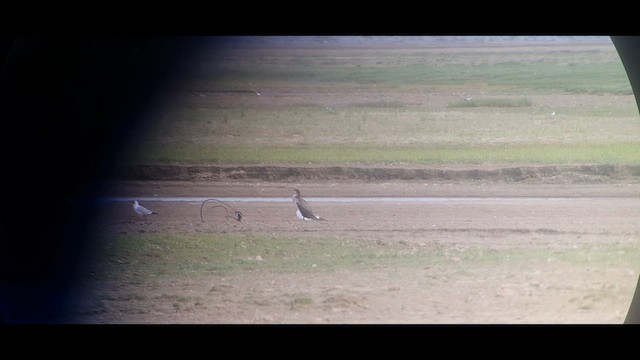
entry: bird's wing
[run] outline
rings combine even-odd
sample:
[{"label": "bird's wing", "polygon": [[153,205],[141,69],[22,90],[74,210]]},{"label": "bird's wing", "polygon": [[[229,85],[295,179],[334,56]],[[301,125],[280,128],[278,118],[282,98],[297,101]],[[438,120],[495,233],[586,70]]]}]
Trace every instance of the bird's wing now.
[{"label": "bird's wing", "polygon": [[310,206],[304,199],[301,198],[297,199],[296,204],[299,210],[304,217],[309,218],[316,218]]},{"label": "bird's wing", "polygon": [[141,214],[148,215],[152,214],[152,211],[142,206],[138,205],[138,209]]}]

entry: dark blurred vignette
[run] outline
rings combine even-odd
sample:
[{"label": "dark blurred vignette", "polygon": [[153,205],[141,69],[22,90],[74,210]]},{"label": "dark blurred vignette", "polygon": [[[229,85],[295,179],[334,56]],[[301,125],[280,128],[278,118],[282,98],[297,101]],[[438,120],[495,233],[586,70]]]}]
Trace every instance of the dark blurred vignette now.
[{"label": "dark blurred vignette", "polygon": [[[163,100],[164,91],[188,69],[188,65],[204,42],[211,43],[209,38],[192,37],[0,37],[0,151],[2,170],[0,192],[0,320],[5,323],[56,323],[65,321],[60,315],[66,313],[92,245],[90,224],[96,220],[93,214],[93,198],[105,185],[101,182],[114,168],[117,159],[127,155],[129,143],[153,120],[150,116],[155,105]],[[640,37],[614,36],[613,41],[620,55],[638,101],[640,81]],[[625,323],[640,323],[640,296],[637,288]]]},{"label": "dark blurred vignette", "polygon": [[110,173],[117,158],[127,155],[127,145],[152,120],[149,116],[155,104],[162,100],[164,90],[188,68],[187,64],[197,50],[204,38],[195,37],[1,37],[0,42],[0,122],[2,171],[0,191],[0,315],[4,323],[56,323],[65,321],[58,316],[66,311],[91,248],[90,224],[95,220],[93,213],[93,198],[104,186],[101,180]]},{"label": "dark blurred vignette", "polygon": [[[611,36],[612,41],[618,52],[627,74],[636,100],[636,104],[640,111],[640,36]],[[640,324],[640,279],[639,277],[631,304],[625,320],[625,324]]]}]

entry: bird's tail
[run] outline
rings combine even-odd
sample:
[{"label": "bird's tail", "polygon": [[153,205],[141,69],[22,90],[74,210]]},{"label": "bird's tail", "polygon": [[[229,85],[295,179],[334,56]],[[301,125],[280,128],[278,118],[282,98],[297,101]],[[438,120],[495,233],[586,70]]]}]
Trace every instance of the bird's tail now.
[{"label": "bird's tail", "polygon": [[154,211],[152,211],[151,214],[154,215],[158,215],[158,213]]},{"label": "bird's tail", "polygon": [[328,221],[324,218],[322,218],[318,216],[316,216],[316,220],[321,221]]}]

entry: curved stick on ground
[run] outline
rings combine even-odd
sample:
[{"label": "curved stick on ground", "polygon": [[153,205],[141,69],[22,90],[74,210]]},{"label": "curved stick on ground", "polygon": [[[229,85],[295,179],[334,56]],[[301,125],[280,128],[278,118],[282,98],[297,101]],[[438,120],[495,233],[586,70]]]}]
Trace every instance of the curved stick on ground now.
[{"label": "curved stick on ground", "polygon": [[[203,215],[203,208],[205,203],[209,201],[216,201],[222,204],[223,205],[217,205],[212,208],[218,207],[221,207],[225,209],[226,213],[225,217],[227,218],[231,218],[239,222],[241,222],[243,215],[241,212],[235,209],[226,203],[220,200],[216,199],[207,199],[202,202],[200,210],[201,221],[204,222]],[[233,216],[229,215],[229,210],[233,211]]]}]

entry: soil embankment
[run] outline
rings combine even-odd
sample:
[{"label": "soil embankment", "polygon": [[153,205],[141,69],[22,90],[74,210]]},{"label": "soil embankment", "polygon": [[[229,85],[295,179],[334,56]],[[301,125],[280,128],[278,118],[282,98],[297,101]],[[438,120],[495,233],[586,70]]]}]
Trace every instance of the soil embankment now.
[{"label": "soil embankment", "polygon": [[353,180],[363,181],[424,180],[443,180],[454,181],[477,180],[504,182],[550,183],[566,184],[571,183],[599,183],[640,180],[640,165],[552,165],[530,166],[350,166],[296,165],[181,165],[160,164],[154,165],[122,166],[113,174],[113,180],[164,181],[225,181],[252,180],[282,182],[311,181],[330,181]]}]

